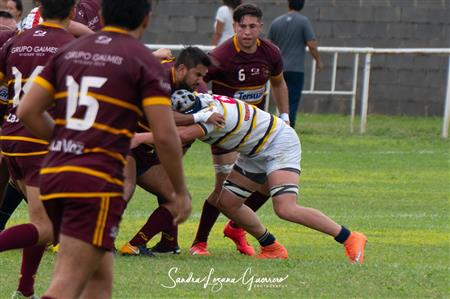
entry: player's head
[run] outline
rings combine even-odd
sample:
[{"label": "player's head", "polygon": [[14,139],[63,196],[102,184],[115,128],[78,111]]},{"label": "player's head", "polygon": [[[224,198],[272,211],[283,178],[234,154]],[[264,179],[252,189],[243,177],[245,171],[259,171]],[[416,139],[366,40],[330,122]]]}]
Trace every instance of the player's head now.
[{"label": "player's head", "polygon": [[233,9],[233,10],[242,3],[242,0],[223,0],[223,4]]},{"label": "player's head", "polygon": [[175,83],[176,88],[185,89],[192,91],[196,90],[199,85],[202,81],[206,74],[209,68],[212,64],[210,57],[203,51],[199,48],[190,46],[183,49],[178,56],[175,63]]},{"label": "player's head", "polygon": [[262,10],[254,4],[245,3],[240,5],[234,10],[233,17],[234,22],[233,26],[236,33],[239,45],[244,51],[247,50],[251,51],[255,46],[256,48],[257,40],[261,34],[263,23],[261,22],[262,16]]},{"label": "player's head", "polygon": [[21,0],[9,0],[7,3],[8,11],[12,14],[16,21],[19,21],[22,15],[23,11],[23,5]]},{"label": "player's head", "polygon": [[196,113],[202,109],[202,104],[199,97],[198,97],[191,92],[185,89],[179,89],[174,92],[171,97],[172,105],[173,110],[181,113],[188,114]]},{"label": "player's head", "polygon": [[102,0],[102,14],[105,26],[117,26],[132,31],[140,29],[140,35],[141,37],[145,29],[149,24],[150,14],[152,9],[151,0]]},{"label": "player's head", "polygon": [[76,0],[41,0],[41,15],[44,20],[64,20],[73,16],[74,10],[73,10]]},{"label": "player's head", "polygon": [[5,11],[0,11],[0,31],[13,30],[17,29],[16,28],[16,22],[14,18],[9,12]]},{"label": "player's head", "polygon": [[305,2],[305,0],[288,0],[288,3],[289,9],[297,11],[301,11],[303,9]]}]

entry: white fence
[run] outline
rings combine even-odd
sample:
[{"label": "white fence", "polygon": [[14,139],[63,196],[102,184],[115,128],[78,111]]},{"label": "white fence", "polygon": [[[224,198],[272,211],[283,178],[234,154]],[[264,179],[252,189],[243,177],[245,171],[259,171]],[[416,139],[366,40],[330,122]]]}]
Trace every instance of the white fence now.
[{"label": "white fence", "polygon": [[[311,77],[309,89],[305,88],[302,94],[331,95],[346,95],[351,96],[350,127],[350,131],[354,132],[354,122],[356,111],[357,84],[358,80],[359,60],[360,54],[365,55],[363,75],[363,84],[361,96],[360,133],[365,133],[367,126],[367,120],[370,80],[371,64],[373,55],[443,55],[448,56],[447,79],[445,101],[443,118],[442,133],[442,138],[448,138],[450,117],[450,48],[422,48],[392,49],[368,48],[327,47],[319,47],[319,52],[333,54],[333,62],[331,76],[331,85],[329,90],[317,90],[315,87],[315,61],[313,60],[310,73]],[[336,90],[336,78],[339,54],[345,53],[354,54],[352,86],[351,90]],[[182,50],[185,45],[158,44],[146,45],[151,49],[168,48],[172,50]],[[209,51],[213,49],[211,46],[195,45],[205,51]]]}]

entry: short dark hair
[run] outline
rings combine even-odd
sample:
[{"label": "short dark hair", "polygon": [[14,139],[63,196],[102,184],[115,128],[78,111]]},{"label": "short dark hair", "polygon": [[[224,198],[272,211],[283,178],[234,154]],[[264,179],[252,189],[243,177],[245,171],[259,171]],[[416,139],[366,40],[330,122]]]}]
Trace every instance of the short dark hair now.
[{"label": "short dark hair", "polygon": [[122,27],[131,30],[137,29],[143,21],[146,16],[148,16],[151,11],[151,0],[102,0],[102,13],[104,20],[105,25],[110,25]]},{"label": "short dark hair", "polygon": [[23,11],[23,4],[21,0],[12,0],[14,3],[15,1],[16,9],[22,13]]},{"label": "short dark hair", "polygon": [[14,19],[14,18],[8,11],[0,10],[0,18],[9,19]]},{"label": "short dark hair", "polygon": [[297,11],[301,11],[303,8],[306,0],[288,0],[289,5],[289,9],[291,9]]},{"label": "short dark hair", "polygon": [[262,16],[262,11],[260,8],[253,4],[248,3],[244,3],[236,7],[233,14],[233,18],[234,22],[239,23],[245,15],[249,15],[258,18],[258,20],[261,20]]},{"label": "short dark hair", "polygon": [[55,19],[62,20],[67,18],[70,14],[75,4],[75,0],[41,0],[42,13],[42,17],[44,20],[49,19]]},{"label": "short dark hair", "polygon": [[193,68],[200,64],[205,66],[209,68],[212,64],[211,58],[203,51],[200,48],[196,47],[190,46],[183,49],[178,56],[175,62],[175,67],[177,67],[182,64],[186,66],[189,69]]},{"label": "short dark hair", "polygon": [[233,10],[242,3],[242,0],[223,0],[223,3],[227,6],[231,7]]}]

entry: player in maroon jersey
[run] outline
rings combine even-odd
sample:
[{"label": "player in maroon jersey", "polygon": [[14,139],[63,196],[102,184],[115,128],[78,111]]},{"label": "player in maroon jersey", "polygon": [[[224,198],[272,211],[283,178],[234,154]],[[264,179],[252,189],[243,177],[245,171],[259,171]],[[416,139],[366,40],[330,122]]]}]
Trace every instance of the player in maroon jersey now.
[{"label": "player in maroon jersey", "polygon": [[[179,253],[180,251],[178,244],[178,230],[177,226],[172,224],[170,212],[170,206],[167,206],[167,198],[173,191],[167,176],[159,161],[158,157],[151,147],[141,145],[133,150],[133,158],[128,165],[136,168],[137,184],[147,191],[157,196],[159,206],[150,216],[147,222],[132,239],[120,249],[121,253],[127,255],[151,255],[154,253]],[[203,79],[212,63],[208,55],[200,49],[196,47],[187,47],[180,52],[176,60],[166,61],[162,63],[165,69],[167,77],[171,85],[172,90],[184,88],[194,91],[206,92],[206,88]],[[196,122],[205,121],[216,124],[220,123],[224,120],[219,114],[211,112],[207,112],[202,115],[198,114],[194,116],[186,117],[187,115],[176,113],[175,118],[177,124],[192,124]],[[152,237],[162,231],[162,237],[160,242],[149,250],[145,247]],[[184,145],[184,154],[188,149],[191,143]],[[140,132],[145,131],[150,131],[145,129],[145,125],[142,125]]]},{"label": "player in maroon jersey", "polygon": [[[257,106],[264,110],[267,96],[266,83],[270,81],[272,91],[281,117],[285,122],[289,122],[288,111],[288,94],[282,71],[283,66],[281,53],[278,48],[269,41],[260,37],[262,29],[262,11],[256,6],[252,4],[240,4],[233,13],[234,27],[236,35],[229,39],[213,50],[209,55],[218,63],[209,69],[205,80],[212,81],[212,93],[229,96]],[[220,212],[216,207],[217,199],[224,181],[230,172],[237,156],[236,152],[223,150],[212,144],[213,162],[216,174],[215,188],[204,204],[197,233],[190,251],[192,255],[209,255],[207,244],[208,236]],[[237,249],[242,253],[248,255],[254,255],[255,251],[247,242],[245,238],[245,231],[239,228],[235,224],[228,222],[223,233],[235,242]],[[244,202],[255,211],[265,203],[270,196],[265,190],[263,193],[257,191]]]},{"label": "player in maroon jersey", "polygon": [[[185,184],[181,160],[181,143],[177,136],[170,105],[169,95],[170,87],[164,77],[161,65],[138,39],[142,36],[149,22],[150,2],[146,0],[103,0],[102,11],[105,27],[100,31],[70,44],[59,51],[47,65],[23,99],[18,113],[25,125],[41,138],[50,141],[49,152],[42,165],[40,182],[41,198],[52,221],[55,237],[61,244],[51,284],[44,298],[110,298],[112,294],[112,247],[125,204],[123,196],[125,158],[139,117],[145,114],[157,138],[156,146],[162,163],[175,191],[168,200],[174,203],[174,223],[179,223],[187,219],[190,212],[190,200]],[[45,110],[54,103],[55,111],[53,119]]]},{"label": "player in maroon jersey", "polygon": [[32,80],[40,73],[47,62],[57,51],[61,47],[75,38],[65,29],[71,17],[75,0],[58,1],[54,0],[42,0],[42,14],[45,20],[42,24],[19,35],[7,41],[0,51],[0,80],[8,83],[9,102],[3,118],[1,142],[2,155],[6,158],[9,173],[28,199],[28,206],[31,223],[15,226],[3,231],[0,237],[0,251],[20,248],[24,248],[20,281],[17,292],[27,297],[33,295],[34,277],[37,271],[46,243],[52,239],[50,221],[39,198],[39,170],[44,157],[47,152],[48,142],[35,136],[21,124],[16,114],[17,108],[21,95],[29,90]]},{"label": "player in maroon jersey", "polygon": [[76,11],[75,16],[73,20],[82,24],[84,24],[93,31],[99,31],[103,26],[101,22],[100,12],[101,4],[102,0],[82,0],[77,3],[75,7]]}]

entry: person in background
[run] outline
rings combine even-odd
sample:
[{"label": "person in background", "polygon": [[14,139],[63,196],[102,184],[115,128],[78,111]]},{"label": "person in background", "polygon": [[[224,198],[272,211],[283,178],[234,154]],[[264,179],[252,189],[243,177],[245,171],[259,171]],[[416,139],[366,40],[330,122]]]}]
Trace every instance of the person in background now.
[{"label": "person in background", "polygon": [[234,35],[233,22],[233,11],[237,6],[241,4],[242,0],[223,0],[223,5],[219,7],[216,13],[214,27],[214,32],[211,43],[214,47],[218,45],[229,38]]},{"label": "person in background", "polygon": [[284,78],[288,87],[289,99],[289,117],[291,127],[295,128],[296,117],[304,83],[304,71],[305,47],[308,47],[311,55],[316,62],[316,70],[320,71],[323,66],[319,55],[316,37],[314,33],[310,22],[308,18],[300,13],[304,6],[305,0],[288,0],[289,12],[275,19],[272,23],[269,30],[268,38],[280,48],[282,54],[284,67],[283,72]]},{"label": "person in background", "polygon": [[9,0],[7,3],[7,8],[8,10],[14,18],[17,23],[17,27],[20,31],[21,27],[21,18],[23,14],[23,4],[21,0]]}]

